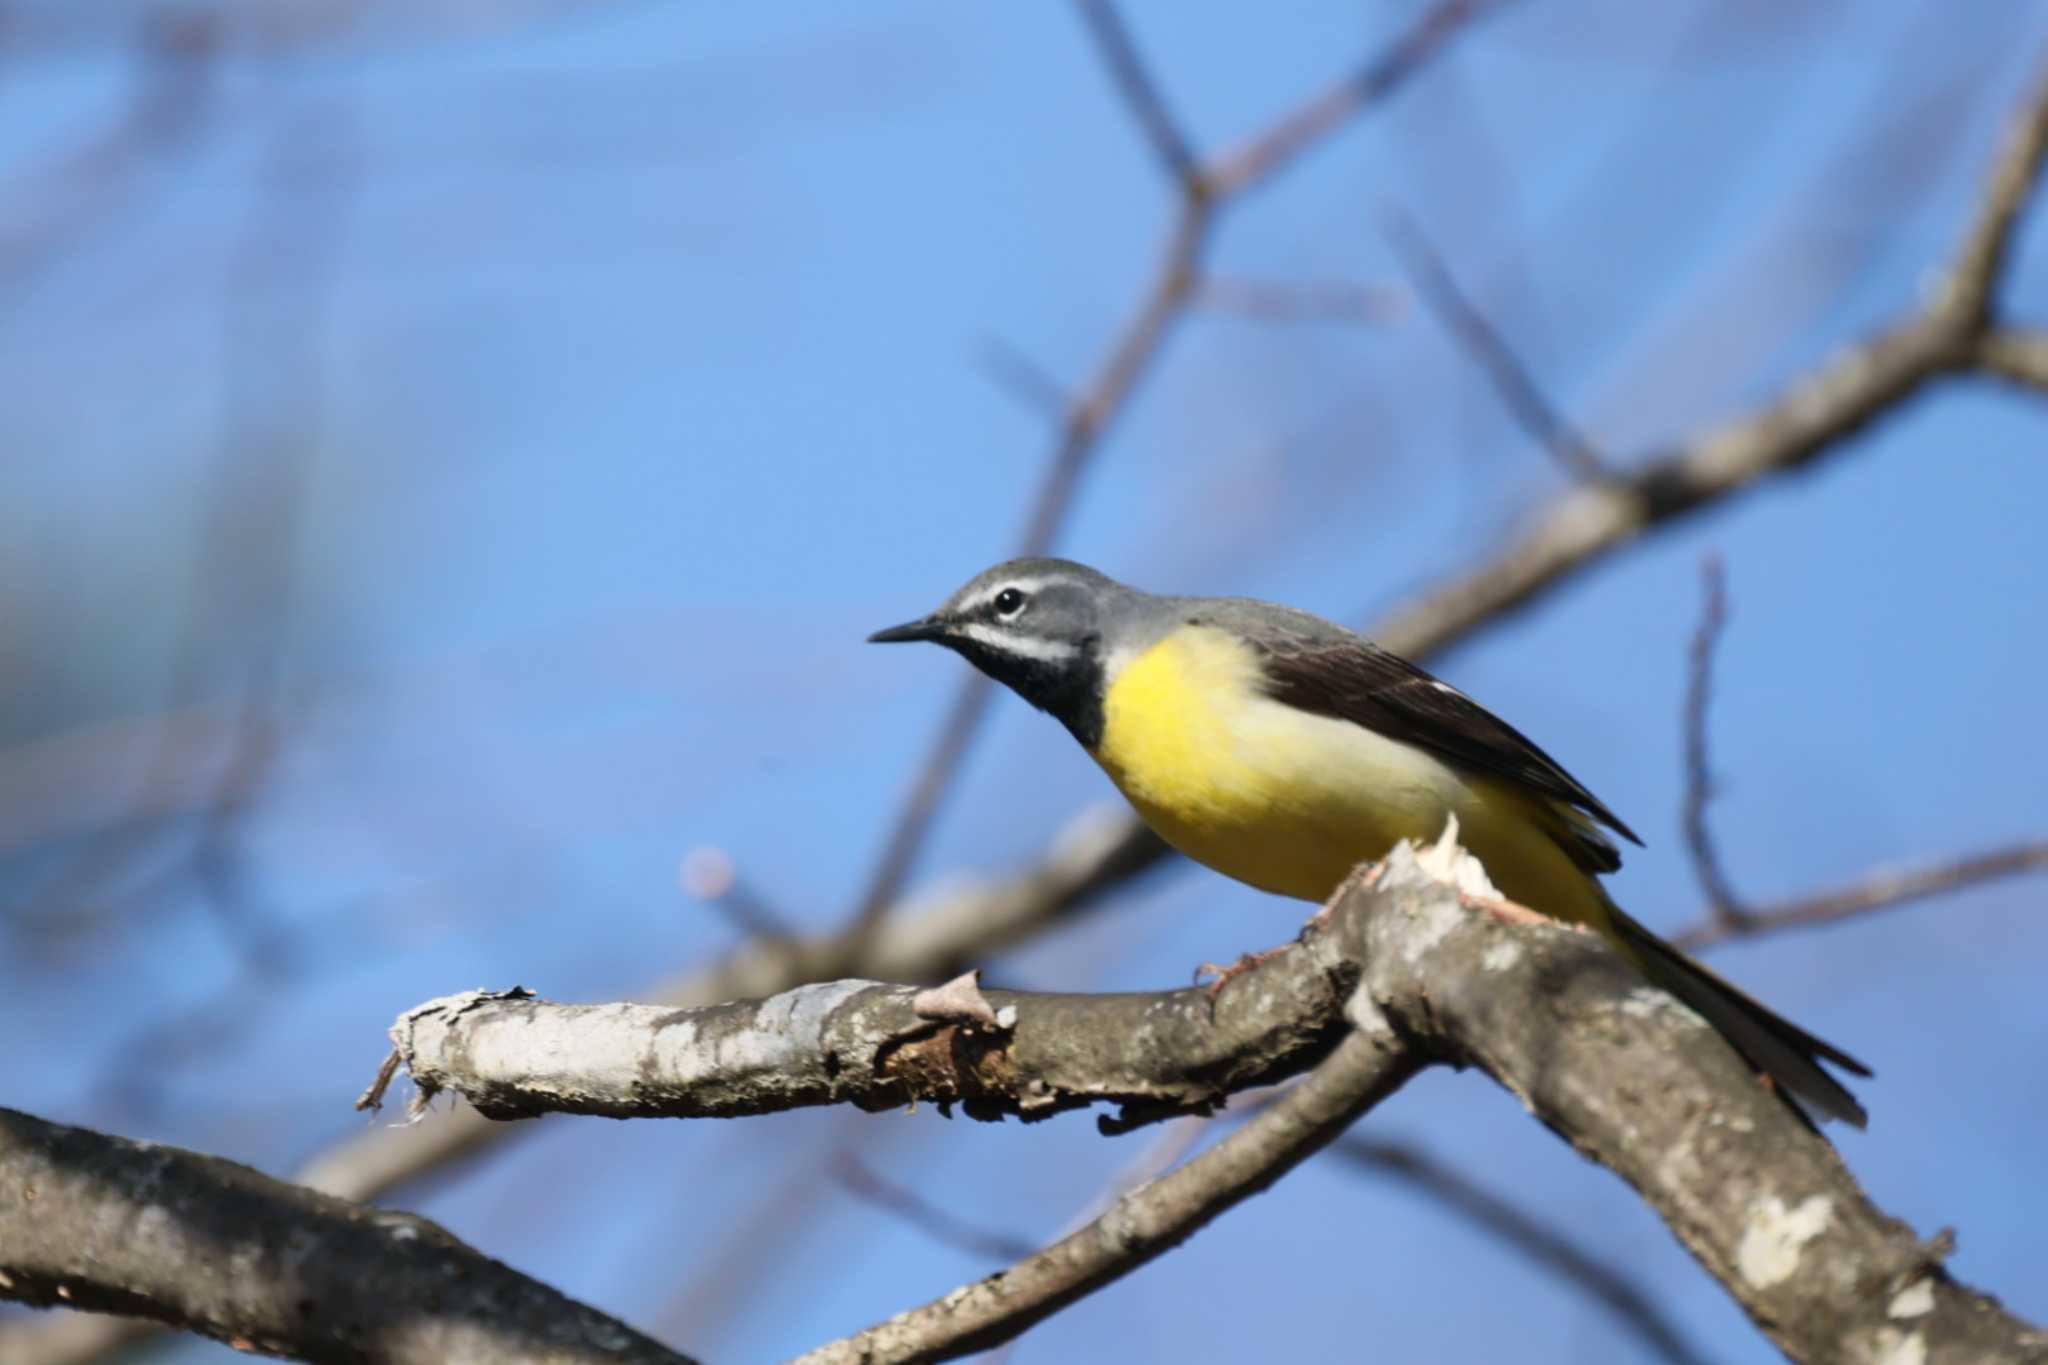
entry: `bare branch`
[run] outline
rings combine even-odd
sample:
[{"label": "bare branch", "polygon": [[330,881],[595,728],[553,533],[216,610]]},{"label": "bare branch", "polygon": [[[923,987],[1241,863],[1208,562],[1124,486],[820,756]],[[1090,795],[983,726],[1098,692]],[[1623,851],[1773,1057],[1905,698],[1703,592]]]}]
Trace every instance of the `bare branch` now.
[{"label": "bare branch", "polygon": [[1701,617],[1689,649],[1689,669],[1684,708],[1684,747],[1686,770],[1682,825],[1694,871],[1706,895],[1710,913],[1718,923],[1736,924],[1749,916],[1730,884],[1706,819],[1707,808],[1718,792],[1711,767],[1707,720],[1712,690],[1713,654],[1727,619],[1725,576],[1720,555],[1711,552],[1701,559],[1703,601]]},{"label": "bare branch", "polygon": [[851,1148],[841,1148],[832,1159],[832,1176],[836,1183],[851,1195],[888,1213],[937,1242],[975,1256],[1006,1262],[1023,1259],[1035,1253],[1037,1244],[1015,1236],[974,1227],[909,1186],[892,1181],[867,1166]]},{"label": "bare branch", "polygon": [[[862,974],[907,981],[939,980],[1099,903],[1101,894],[1161,860],[1164,848],[1148,834],[1131,840],[1121,817],[1095,810],[1080,817],[1023,873],[955,888],[910,905],[881,925],[856,968]],[[315,1155],[294,1177],[300,1184],[333,1195],[364,1201],[475,1156],[504,1136],[529,1131],[523,1126],[494,1123],[472,1109],[457,1109],[420,1125],[370,1128]],[[844,933],[788,942],[748,941],[710,968],[661,985],[650,997],[673,1008],[772,993],[832,974],[833,965],[849,957]],[[148,1329],[132,1320],[75,1315],[0,1331],[0,1357],[53,1365],[90,1361]]]},{"label": "bare branch", "polygon": [[[1525,915],[1514,922],[1466,908],[1467,857],[1446,842],[1421,855],[1406,844],[1340,892],[1325,926],[1258,965],[1209,1007],[1204,991],[1088,997],[994,993],[997,1030],[918,1020],[913,988],[844,981],[769,1000],[674,1013],[639,1006],[547,1007],[528,999],[478,996],[435,1002],[400,1021],[399,1046],[424,1084],[457,1083],[492,1112],[745,1114],[805,1103],[898,1104],[910,1096],[962,1101],[972,1112],[1034,1115],[1104,1097],[1180,1112],[1313,1064],[1315,1070],[1215,1147],[1120,1198],[1092,1225],[1001,1273],[814,1353],[808,1360],[938,1360],[996,1344],[1164,1251],[1337,1136],[1347,1124],[1426,1064],[1478,1062],[1549,1127],[1632,1183],[1768,1335],[1795,1359],[2020,1359],[2048,1338],[1947,1278],[1929,1247],[1869,1204],[1832,1151],[1703,1021],[1648,985],[1593,936]],[[58,1257],[74,1236],[53,1222]]]},{"label": "bare branch", "polygon": [[1083,1229],[1002,1271],[853,1335],[821,1346],[799,1358],[801,1365],[856,1365],[947,1360],[1002,1344],[1053,1313],[1160,1256],[1239,1202],[1263,1190],[1344,1131],[1356,1118],[1399,1088],[1416,1071],[1419,1058],[1369,1014],[1313,1072],[1244,1126],[1184,1165],[1117,1198],[1105,1213]]},{"label": "bare branch", "polygon": [[721,914],[739,933],[772,941],[789,941],[797,936],[785,916],[741,877],[736,863],[727,850],[709,844],[688,849],[678,865],[678,885],[683,894]]},{"label": "bare branch", "polygon": [[1167,107],[1163,95],[1139,55],[1128,31],[1111,0],[1077,0],[1077,5],[1099,53],[1133,118],[1138,122],[1161,163],[1186,196],[1198,199],[1205,192],[1200,167],[1191,145]]},{"label": "bare branch", "polygon": [[[1282,1080],[1313,1065],[1335,1042],[1341,996],[1312,956],[1294,952],[1259,991],[1233,990],[1213,999],[1206,990],[1096,996],[986,990],[995,1025],[935,1020],[918,1011],[919,988],[854,979],[808,985],[772,997],[687,1009],[631,1004],[575,1005],[544,1002],[523,991],[471,992],[429,1001],[402,1014],[390,1032],[394,1048],[419,1089],[414,1114],[439,1090],[458,1092],[488,1118],[509,1119],[559,1112],[628,1117],[736,1117],[832,1103],[886,1112],[919,1101],[962,1105],[969,1117],[1035,1119],[1107,1100],[1148,1121],[1174,1113],[1208,1113],[1229,1092]],[[382,1097],[374,1086],[363,1101],[374,1108]]]},{"label": "bare branch", "polygon": [[1513,0],[1438,0],[1386,48],[1350,75],[1334,83],[1262,133],[1210,159],[1202,176],[1214,199],[1242,193],[1297,158],[1306,149],[1340,127],[1359,112],[1392,94],[1439,55],[1448,43],[1480,19],[1507,6]]},{"label": "bare branch", "polygon": [[1441,1057],[1476,1064],[1509,1088],[1546,1127],[1629,1182],[1780,1350],[1796,1361],[2023,1361],[2048,1352],[2048,1336],[1948,1277],[1927,1243],[1870,1203],[1824,1137],[1801,1121],[1694,1012],[1676,1007],[1591,935],[1548,924],[1509,926],[1484,913],[1430,917],[1428,896],[1359,914],[1371,894],[1353,882],[1331,916],[1345,956],[1363,966],[1361,986],[1408,1041]]},{"label": "bare branch", "polygon": [[1706,1358],[1689,1342],[1648,1293],[1617,1270],[1593,1257],[1556,1231],[1422,1151],[1403,1144],[1348,1136],[1330,1147],[1333,1155],[1364,1169],[1393,1176],[1465,1218],[1595,1299],[1659,1358],[1680,1365],[1704,1365]]},{"label": "bare branch", "polygon": [[1302,957],[1320,959],[1335,977],[1355,969],[1359,985],[1343,1008],[1354,1029],[1318,1069],[1218,1146],[1122,1198],[1088,1228],[1006,1270],[801,1358],[806,1362],[943,1360],[996,1344],[1151,1258],[1324,1143],[1421,1064],[1477,1062],[1579,1152],[1609,1166],[1635,1187],[1754,1320],[1794,1360],[2022,1360],[2048,1346],[2048,1337],[1946,1277],[1938,1250],[1871,1206],[1824,1138],[1800,1120],[1695,1013],[1674,1006],[1590,935],[1551,923],[1509,923],[1467,910],[1458,892],[1403,844],[1372,878],[1356,878],[1339,894],[1327,929],[1256,968],[1259,995],[1290,988]]},{"label": "bare branch", "polygon": [[1986,333],[1979,345],[1977,362],[1987,373],[2014,383],[2048,391],[2048,332],[2005,328]]},{"label": "bare branch", "polygon": [[1014,344],[999,336],[987,336],[975,350],[982,369],[994,383],[1030,409],[1054,420],[1065,418],[1069,404],[1064,388],[1051,373]]},{"label": "bare branch", "polygon": [[1879,870],[1834,889],[1772,905],[1752,908],[1740,920],[1730,921],[1712,917],[1672,938],[1680,947],[1697,948],[1732,939],[1750,937],[1787,928],[1814,926],[1891,908],[1984,882],[2048,868],[2048,840],[2037,840],[1911,868]]},{"label": "bare branch", "polygon": [[1589,481],[1609,477],[1600,453],[1551,404],[1536,381],[1484,314],[1463,294],[1438,253],[1413,218],[1396,207],[1387,214],[1387,233],[1419,292],[1458,343],[1485,374],[1517,423],[1571,475]]},{"label": "bare branch", "polygon": [[2048,70],[2037,74],[2035,91],[2008,128],[1975,212],[1932,309],[1952,314],[1959,328],[1982,333],[1994,313],[2015,227],[2036,189],[2048,147]]},{"label": "bare branch", "polygon": [[1405,311],[1404,296],[1395,289],[1340,280],[1295,281],[1221,277],[1211,274],[1200,284],[1194,302],[1205,310],[1234,314],[1261,322],[1285,324],[1334,322],[1380,327],[1399,319]]},{"label": "bare branch", "polygon": [[1494,624],[1642,535],[1778,475],[1846,449],[1849,438],[1916,395],[1928,381],[1974,364],[1986,322],[1981,308],[1969,306],[1971,280],[1994,279],[2028,182],[2039,171],[2041,129],[2048,124],[2048,76],[2015,118],[2015,130],[1993,170],[1976,222],[1942,296],[1823,364],[1772,401],[1667,452],[1630,465],[1626,478],[1567,491],[1539,515],[1525,534],[1487,561],[1428,592],[1380,624],[1379,639],[1400,653],[1425,654],[1483,624]]},{"label": "bare branch", "polygon": [[135,1143],[0,1108],[0,1299],[151,1318],[253,1351],[320,1361],[434,1365],[453,1360],[519,1360],[571,1365],[688,1365],[684,1358],[615,1320],[484,1256],[424,1218],[337,1201],[224,1160],[156,1144]]}]

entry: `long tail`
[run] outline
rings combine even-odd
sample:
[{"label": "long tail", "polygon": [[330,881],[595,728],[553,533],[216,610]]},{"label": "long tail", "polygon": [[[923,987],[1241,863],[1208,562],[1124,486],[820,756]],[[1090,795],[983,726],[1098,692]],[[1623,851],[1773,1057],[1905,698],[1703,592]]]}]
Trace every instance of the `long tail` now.
[{"label": "long tail", "polygon": [[1863,1128],[1868,1116],[1853,1095],[1818,1063],[1822,1058],[1858,1076],[1870,1076],[1868,1068],[1844,1052],[1796,1026],[1630,918],[1609,902],[1616,939],[1649,979],[1698,1012],[1752,1064],[1792,1096],[1812,1106],[1819,1114]]}]

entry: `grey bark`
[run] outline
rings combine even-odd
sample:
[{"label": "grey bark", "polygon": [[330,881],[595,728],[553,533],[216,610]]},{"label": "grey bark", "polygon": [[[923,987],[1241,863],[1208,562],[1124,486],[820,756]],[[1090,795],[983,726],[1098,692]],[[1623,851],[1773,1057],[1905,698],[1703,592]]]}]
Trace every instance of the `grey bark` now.
[{"label": "grey bark", "polygon": [[688,1365],[687,1359],[607,1316],[480,1253],[425,1219],[336,1200],[216,1157],[98,1134],[0,1108],[0,1299],[155,1319],[249,1350],[321,1362],[429,1365],[515,1360],[557,1365]]}]

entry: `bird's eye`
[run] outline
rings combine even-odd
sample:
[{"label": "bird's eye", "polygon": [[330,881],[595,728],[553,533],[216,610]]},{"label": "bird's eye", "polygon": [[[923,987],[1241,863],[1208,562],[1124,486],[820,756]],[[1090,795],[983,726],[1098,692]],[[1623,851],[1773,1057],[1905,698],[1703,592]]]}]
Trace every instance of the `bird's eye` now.
[{"label": "bird's eye", "polygon": [[1009,587],[999,592],[994,600],[995,611],[999,616],[1008,617],[1016,615],[1024,606],[1026,598],[1022,591],[1014,587]]}]

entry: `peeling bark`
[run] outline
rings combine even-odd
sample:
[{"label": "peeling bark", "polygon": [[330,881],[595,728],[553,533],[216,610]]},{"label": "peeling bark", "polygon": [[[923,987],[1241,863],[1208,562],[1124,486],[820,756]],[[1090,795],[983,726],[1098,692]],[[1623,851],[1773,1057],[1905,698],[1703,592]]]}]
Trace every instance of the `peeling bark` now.
[{"label": "peeling bark", "polygon": [[1120,1127],[1176,1113],[1206,1113],[1227,1093],[1288,1078],[1316,1064],[1341,1038],[1346,972],[1307,952],[1292,952],[1281,969],[1233,986],[1214,1000],[1200,988],[1150,994],[1072,995],[983,991],[995,1027],[964,1019],[927,1017],[932,1000],[918,989],[854,979],[810,985],[760,1000],[683,1010],[629,1004],[567,1005],[538,1000],[524,992],[472,992],[430,1001],[403,1014],[390,1032],[398,1058],[420,1089],[415,1108],[440,1090],[455,1090],[490,1118],[517,1119],[552,1111],[625,1117],[734,1117],[840,1102],[877,1112],[923,1101],[960,1106],[970,1117],[1034,1119],[1104,1101],[1126,1107]]}]

